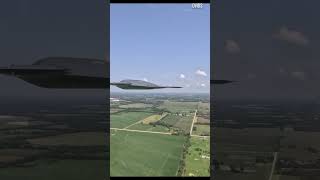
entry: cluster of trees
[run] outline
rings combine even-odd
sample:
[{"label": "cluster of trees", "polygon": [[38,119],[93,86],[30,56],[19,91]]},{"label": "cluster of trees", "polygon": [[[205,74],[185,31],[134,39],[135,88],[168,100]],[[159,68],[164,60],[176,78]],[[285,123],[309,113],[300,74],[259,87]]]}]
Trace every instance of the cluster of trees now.
[{"label": "cluster of trees", "polygon": [[183,176],[183,175],[185,172],[185,162],[186,156],[188,152],[189,147],[191,146],[190,138],[189,135],[186,139],[186,141],[183,147],[183,151],[181,160],[180,161],[179,169],[178,170],[178,174],[179,176]]}]

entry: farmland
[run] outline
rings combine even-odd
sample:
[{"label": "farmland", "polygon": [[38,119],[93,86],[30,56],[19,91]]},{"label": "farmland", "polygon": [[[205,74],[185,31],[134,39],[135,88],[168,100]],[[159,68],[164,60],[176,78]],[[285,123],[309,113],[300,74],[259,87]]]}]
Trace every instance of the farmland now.
[{"label": "farmland", "polygon": [[210,176],[210,138],[195,137],[191,137],[190,140],[190,146],[187,153],[186,160],[186,165],[184,174],[187,176]]},{"label": "farmland", "polygon": [[182,149],[184,141],[184,136],[177,136],[153,134],[148,134],[132,132],[116,131],[111,131],[111,148],[110,150],[111,160],[110,164],[111,168],[111,176],[131,175],[134,176],[175,176],[178,170],[179,165],[179,161],[182,155]]},{"label": "farmland", "polygon": [[164,101],[162,105],[158,107],[161,109],[167,110],[173,113],[186,112],[195,112],[193,111],[197,108],[198,102],[182,102],[174,101],[170,101],[166,100],[168,101]]},{"label": "farmland", "polygon": [[[192,137],[192,143],[188,150],[187,145],[191,127],[198,107],[199,101],[190,101],[190,96],[187,101],[180,101],[183,97],[179,97],[179,101],[173,99],[173,97],[161,95],[156,98],[152,96],[152,98],[140,95],[124,95],[122,101],[126,102],[117,105],[116,103],[110,106],[116,109],[122,109],[122,111],[111,114],[111,118],[110,167],[111,176],[190,176],[187,174],[183,173],[187,161],[191,160],[186,158],[187,150],[193,151],[194,148],[198,147],[197,142],[193,139],[202,137]],[[204,177],[209,175],[202,172],[209,170],[209,163],[201,161],[193,166],[188,163],[188,170],[192,171],[201,169],[199,174],[203,174]],[[203,149],[209,148],[209,141],[206,141],[202,143]],[[207,107],[203,102],[202,107]],[[121,98],[122,95],[116,95]],[[148,100],[143,103],[144,99]]]},{"label": "farmland", "polygon": [[118,128],[124,128],[143,119],[151,115],[152,115],[152,113],[146,112],[119,112],[121,113],[113,114],[111,116],[111,127]]},{"label": "farmland", "polygon": [[163,124],[166,125],[170,127],[174,127],[180,129],[185,132],[189,132],[192,122],[193,118],[192,114],[188,114],[188,116],[184,116],[174,115],[171,114],[162,119],[159,124]]},{"label": "farmland", "polygon": [[209,136],[210,134],[210,125],[203,125],[195,124],[194,127],[193,133],[194,135],[198,135]]}]

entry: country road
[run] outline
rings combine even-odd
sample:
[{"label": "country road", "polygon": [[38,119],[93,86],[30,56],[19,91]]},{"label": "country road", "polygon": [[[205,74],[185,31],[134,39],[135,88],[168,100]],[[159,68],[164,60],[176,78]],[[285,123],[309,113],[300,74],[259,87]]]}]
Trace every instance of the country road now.
[{"label": "country road", "polygon": [[193,120],[190,131],[190,136],[192,136],[193,127],[196,119],[197,109],[196,110],[194,114]]},{"label": "country road", "polygon": [[138,130],[125,129],[117,128],[109,128],[112,130],[129,131],[132,132],[138,132],[147,133],[160,134],[169,135],[173,135],[171,133],[161,132],[146,131]]},{"label": "country road", "polygon": [[272,180],[274,172],[274,171],[276,164],[278,156],[278,152],[274,152],[274,158],[271,170],[269,178],[269,180]]}]

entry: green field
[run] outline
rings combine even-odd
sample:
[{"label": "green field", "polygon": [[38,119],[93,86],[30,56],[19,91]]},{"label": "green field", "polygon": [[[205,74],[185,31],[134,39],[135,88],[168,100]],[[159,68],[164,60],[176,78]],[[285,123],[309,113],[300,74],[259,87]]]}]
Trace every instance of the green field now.
[{"label": "green field", "polygon": [[178,128],[186,132],[189,132],[190,130],[193,118],[193,114],[188,114],[191,116],[181,116],[175,115],[169,114],[171,115],[168,115],[159,122]]},{"label": "green field", "polygon": [[124,128],[134,123],[144,119],[149,116],[153,114],[149,112],[132,112],[124,111],[119,113],[113,114],[111,116],[111,127],[114,128]]},{"label": "green field", "polygon": [[190,142],[191,146],[188,148],[188,152],[186,156],[185,165],[185,169],[184,176],[210,176],[210,138],[194,137],[190,137]]},{"label": "green field", "polygon": [[197,135],[208,136],[210,135],[210,125],[203,125],[195,124],[194,126],[194,130],[192,132],[193,135]]},{"label": "green field", "polygon": [[158,125],[152,126],[154,125],[144,124],[142,122],[140,123],[139,123],[128,128],[128,129],[139,130],[148,131],[163,132],[169,132],[170,130],[170,129],[164,126]]},{"label": "green field", "polygon": [[165,100],[159,107],[160,109],[164,109],[173,113],[182,112],[194,112],[198,105],[198,102],[180,102]]},{"label": "green field", "polygon": [[110,163],[110,170],[111,176],[176,176],[180,161],[182,157],[183,145],[185,140],[185,136],[175,136],[169,135],[157,134],[134,132],[129,132],[112,130],[111,132]]},{"label": "green field", "polygon": [[112,113],[116,113],[124,110],[125,109],[115,108],[111,108],[110,111],[111,115]]},{"label": "green field", "polygon": [[146,108],[154,106],[151,104],[138,103],[134,103],[130,104],[120,105],[119,108]]},{"label": "green field", "polygon": [[28,167],[6,168],[0,168],[0,174],[1,180],[60,180],[96,180],[107,179],[107,170],[106,172],[107,165],[106,161],[102,160],[61,160],[49,161],[44,160],[40,161],[36,161],[34,166]]}]

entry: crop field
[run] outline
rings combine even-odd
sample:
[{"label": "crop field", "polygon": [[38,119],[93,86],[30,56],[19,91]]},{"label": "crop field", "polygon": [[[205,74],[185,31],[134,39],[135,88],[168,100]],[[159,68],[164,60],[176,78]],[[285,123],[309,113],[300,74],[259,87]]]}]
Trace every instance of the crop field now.
[{"label": "crop field", "polygon": [[101,145],[101,146],[105,145],[107,137],[106,137],[105,133],[99,132],[82,132],[80,133],[74,133],[59,135],[55,136],[41,137],[43,138],[28,139],[28,141],[32,144],[42,145],[51,146],[65,145],[74,146],[97,146]]},{"label": "crop field", "polygon": [[207,103],[200,102],[198,108],[198,113],[201,114],[210,114],[210,105],[211,104]]},{"label": "crop field", "polygon": [[193,114],[189,114],[189,116],[181,116],[175,115],[169,114],[171,115],[168,115],[159,122],[178,128],[186,132],[190,131],[191,126],[193,119]]},{"label": "crop field", "polygon": [[112,114],[111,117],[111,127],[114,128],[124,128],[132,124],[144,119],[149,116],[153,114],[149,112],[131,112],[125,111],[116,114]]},{"label": "crop field", "polygon": [[190,137],[190,142],[191,146],[188,148],[188,152],[186,156],[186,163],[185,169],[184,176],[210,176],[210,138],[194,137]]},{"label": "crop field", "polygon": [[194,126],[194,130],[191,132],[195,135],[199,135],[208,136],[210,135],[210,125],[203,125],[195,124]]},{"label": "crop field", "polygon": [[197,124],[208,124],[209,126],[210,122],[210,118],[199,116],[197,118],[197,122],[196,120]]},{"label": "crop field", "polygon": [[83,180],[96,180],[107,179],[107,175],[106,171],[107,165],[105,160],[57,160],[53,161],[47,160],[40,160],[42,161],[37,161],[33,163],[34,165],[26,167],[8,168],[0,168],[0,175],[1,179],[6,180],[22,180],[20,179],[29,180],[50,180],[67,179],[74,180],[72,179]]},{"label": "crop field", "polygon": [[111,113],[116,113],[120,111],[123,111],[125,109],[115,108],[110,108],[110,113],[113,114]]},{"label": "crop field", "polygon": [[143,124],[142,122],[137,124],[136,124],[128,128],[128,129],[137,130],[149,131],[162,132],[169,132],[170,130],[170,129],[164,126],[159,125],[155,125]]},{"label": "crop field", "polygon": [[148,117],[143,120],[143,124],[148,124],[156,122],[160,120],[166,116],[168,114],[166,113],[162,113],[164,114],[159,114],[153,115]]},{"label": "crop field", "polygon": [[154,106],[152,104],[138,103],[134,103],[130,104],[120,105],[119,108],[146,108]]},{"label": "crop field", "polygon": [[173,113],[180,112],[194,112],[198,105],[198,102],[184,102],[168,101],[169,100],[165,101],[159,107],[160,109],[164,109],[169,111]]},{"label": "crop field", "polygon": [[180,161],[182,157],[183,145],[185,140],[185,136],[176,136],[160,134],[150,134],[145,133],[121,131],[111,130],[111,142],[112,146],[110,148],[110,170],[111,176],[176,176],[179,166]]}]

